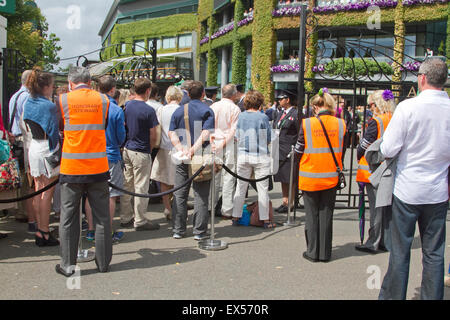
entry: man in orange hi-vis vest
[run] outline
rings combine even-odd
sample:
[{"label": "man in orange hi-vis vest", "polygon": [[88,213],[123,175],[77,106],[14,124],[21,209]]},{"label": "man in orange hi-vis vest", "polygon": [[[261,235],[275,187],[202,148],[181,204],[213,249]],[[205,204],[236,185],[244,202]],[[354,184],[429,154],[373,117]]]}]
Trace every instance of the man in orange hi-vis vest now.
[{"label": "man in orange hi-vis vest", "polygon": [[332,96],[323,88],[311,99],[311,103],[317,116],[303,119],[297,143],[295,147],[296,157],[299,162],[299,189],[303,191],[303,196],[306,215],[305,231],[307,246],[307,251],[303,253],[303,257],[312,262],[326,262],[331,259],[332,237],[332,218],[334,209],[338,179],[337,168],[320,121],[322,121],[330,141],[338,166],[342,171],[342,152],[346,126],[344,120],[334,116],[336,103]]},{"label": "man in orange hi-vis vest", "polygon": [[57,99],[64,125],[64,141],[62,151],[60,173],[61,195],[61,214],[59,231],[61,250],[61,264],[56,265],[56,271],[69,278],[75,271],[80,233],[80,204],[83,193],[86,193],[92,209],[96,231],[95,235],[96,245],[95,261],[99,272],[107,272],[112,256],[112,246],[111,229],[109,213],[109,194],[108,181],[110,177],[106,149],[105,129],[107,124],[109,101],[106,96],[90,88],[91,78],[88,70],[81,67],[76,67],[70,69],[68,79],[71,92],[62,95]]},{"label": "man in orange hi-vis vest", "polygon": [[384,240],[384,211],[388,209],[381,207],[375,208],[376,196],[376,190],[372,185],[369,180],[371,173],[368,163],[363,154],[371,144],[382,137],[391,119],[395,106],[393,93],[389,90],[378,90],[369,95],[368,99],[368,103],[370,110],[373,114],[373,118],[369,121],[363,137],[360,142],[357,150],[358,168],[356,178],[360,188],[366,188],[369,201],[370,221],[369,236],[366,243],[354,246],[356,250],[373,254],[380,252],[387,251]]}]

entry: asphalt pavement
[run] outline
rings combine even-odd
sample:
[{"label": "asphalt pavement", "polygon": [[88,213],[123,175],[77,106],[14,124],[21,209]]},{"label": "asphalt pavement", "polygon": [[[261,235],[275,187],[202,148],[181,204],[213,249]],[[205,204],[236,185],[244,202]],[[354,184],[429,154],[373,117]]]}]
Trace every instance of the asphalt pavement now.
[{"label": "asphalt pavement", "polygon": [[[228,248],[221,251],[206,251],[199,248],[192,235],[192,217],[193,211],[189,211],[187,238],[173,240],[170,223],[165,220],[162,204],[149,204],[147,216],[151,221],[160,223],[160,230],[136,232],[132,229],[120,229],[120,222],[117,214],[113,225],[126,233],[123,240],[114,245],[110,273],[98,273],[94,262],[79,263],[81,277],[69,280],[55,272],[54,267],[59,261],[59,247],[38,248],[34,243],[34,236],[26,233],[27,224],[15,222],[14,215],[0,219],[0,231],[8,234],[7,238],[0,240],[0,299],[90,299],[215,300],[244,300],[263,299],[276,300],[331,299],[346,300],[377,299],[381,282],[387,269],[389,253],[367,254],[355,250],[354,246],[359,243],[358,213],[356,209],[346,209],[344,203],[339,203],[334,215],[332,260],[327,263],[313,263],[304,259],[301,254],[306,250],[304,210],[297,211],[296,220],[300,226],[282,226],[287,218],[286,214],[274,214],[279,226],[272,230],[249,226],[232,227],[229,220],[215,219],[215,238],[228,243]],[[421,246],[417,230],[411,253],[411,263],[407,299],[418,299],[421,282]],[[269,193],[275,208],[281,204],[280,184],[275,183],[275,188]],[[248,203],[257,199],[256,191],[250,189]],[[94,244],[83,238],[83,248],[91,248]],[[445,299],[450,299],[450,288],[445,288]],[[52,216],[51,226],[57,228],[58,224]],[[366,221],[366,236],[370,224]],[[446,256],[446,267],[449,262]]]}]

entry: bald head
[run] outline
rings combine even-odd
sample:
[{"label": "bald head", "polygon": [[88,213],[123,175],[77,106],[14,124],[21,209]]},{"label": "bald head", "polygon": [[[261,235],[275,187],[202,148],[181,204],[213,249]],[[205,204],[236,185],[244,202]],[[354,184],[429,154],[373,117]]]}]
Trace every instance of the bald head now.
[{"label": "bald head", "polygon": [[33,70],[25,70],[22,74],[21,81],[22,85],[25,85],[32,71]]}]

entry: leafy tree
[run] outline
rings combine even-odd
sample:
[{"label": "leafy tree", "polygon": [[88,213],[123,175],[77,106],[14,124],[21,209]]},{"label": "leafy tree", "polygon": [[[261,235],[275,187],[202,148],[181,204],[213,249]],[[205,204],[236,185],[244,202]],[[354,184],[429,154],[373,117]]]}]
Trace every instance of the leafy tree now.
[{"label": "leafy tree", "polygon": [[59,60],[58,53],[62,48],[57,43],[61,40],[53,33],[48,34],[48,23],[38,7],[32,1],[16,0],[16,10],[15,14],[4,14],[8,21],[8,26],[7,47],[13,49],[20,51],[23,56],[28,60],[40,66],[49,71],[53,70],[53,65],[58,64]]}]

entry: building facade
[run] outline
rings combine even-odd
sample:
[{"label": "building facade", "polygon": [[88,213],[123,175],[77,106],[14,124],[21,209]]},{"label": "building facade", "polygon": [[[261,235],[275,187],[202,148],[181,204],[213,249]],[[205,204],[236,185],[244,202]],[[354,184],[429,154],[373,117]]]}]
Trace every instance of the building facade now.
[{"label": "building facade", "polygon": [[[205,82],[208,86],[225,84],[229,82],[245,84],[247,89],[254,88],[261,91],[270,100],[276,89],[293,89],[297,88],[300,14],[300,2],[285,0],[200,0],[192,6],[193,12],[177,14],[174,8],[165,18],[155,17],[150,13],[142,17],[143,21],[133,21],[141,15],[127,13],[121,6],[129,5],[147,7],[151,2],[153,13],[155,1],[127,1],[121,0],[117,9],[119,13],[115,19],[107,19],[105,30],[109,28],[112,32],[103,32],[105,43],[117,44],[121,41],[144,41],[157,36],[160,42],[158,53],[183,51],[182,47],[168,48],[163,44],[167,37],[178,37],[185,33],[195,34],[189,50],[193,52],[193,78]],[[308,0],[307,4],[321,30],[308,38],[305,77],[313,79],[321,66],[318,56],[349,57],[357,60],[369,56],[376,59],[391,76],[391,81],[401,81],[404,70],[396,61],[414,70],[419,67],[413,61],[422,59],[431,52],[435,55],[450,56],[450,27],[448,23],[450,7],[448,0],[373,0],[369,1],[349,0]],[[367,22],[376,17],[381,25],[371,29]],[[174,6],[187,2],[173,1]],[[375,9],[367,7],[375,5]],[[353,45],[354,49],[348,50]]]},{"label": "building facade", "polygon": [[157,79],[161,81],[174,79],[178,75],[188,78],[195,78],[199,76],[194,74],[194,70],[199,68],[195,65],[196,46],[194,45],[197,41],[196,31],[197,27],[197,20],[198,0],[115,0],[99,32],[102,40],[102,44],[106,49],[102,55],[103,59],[111,59],[118,56],[143,55],[151,47],[153,39],[157,40],[158,66]]}]

